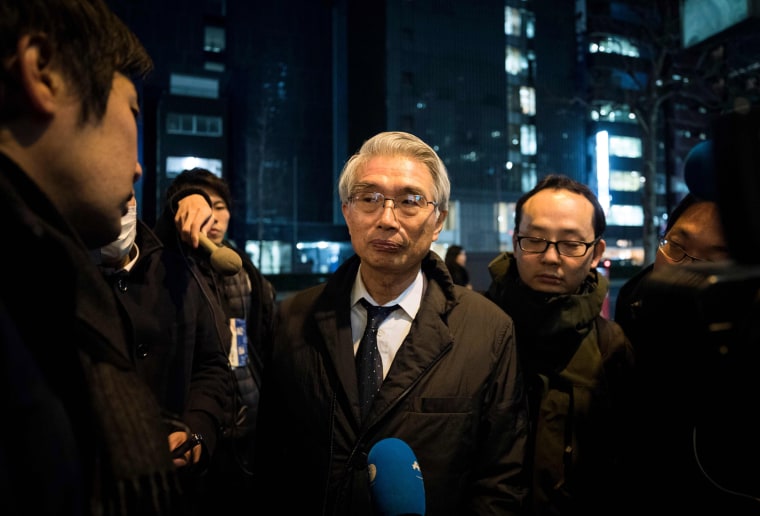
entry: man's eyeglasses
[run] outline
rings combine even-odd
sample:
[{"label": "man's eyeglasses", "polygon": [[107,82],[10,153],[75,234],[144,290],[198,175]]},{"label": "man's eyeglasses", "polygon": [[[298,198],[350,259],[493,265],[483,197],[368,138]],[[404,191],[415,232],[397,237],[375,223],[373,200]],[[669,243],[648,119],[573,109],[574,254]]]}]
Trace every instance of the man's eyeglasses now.
[{"label": "man's eyeglasses", "polygon": [[708,261],[706,260],[689,255],[682,246],[666,238],[660,238],[658,250],[669,260],[676,263],[680,263],[687,257],[693,262]]},{"label": "man's eyeglasses", "polygon": [[542,238],[525,236],[517,236],[518,245],[523,252],[530,253],[543,253],[547,251],[550,245],[554,245],[558,254],[570,257],[581,257],[585,255],[590,247],[594,246],[599,241],[599,237],[590,242],[576,241],[571,240],[551,241]]},{"label": "man's eyeglasses", "polygon": [[406,216],[412,217],[416,215],[430,204],[437,208],[438,202],[428,201],[424,196],[416,194],[405,194],[394,197],[387,197],[380,193],[376,192],[361,192],[350,197],[349,201],[361,211],[368,214],[375,213],[378,209],[384,208],[387,201],[392,201],[394,210]]}]

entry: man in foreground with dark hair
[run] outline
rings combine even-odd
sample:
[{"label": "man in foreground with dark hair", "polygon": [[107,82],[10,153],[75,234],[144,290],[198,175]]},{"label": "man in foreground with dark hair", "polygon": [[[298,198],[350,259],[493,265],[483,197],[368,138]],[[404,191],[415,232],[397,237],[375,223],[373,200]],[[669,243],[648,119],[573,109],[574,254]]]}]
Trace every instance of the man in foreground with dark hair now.
[{"label": "man in foreground with dark hair", "polygon": [[[620,288],[615,305],[615,321],[620,324],[636,347],[641,329],[641,322],[637,320],[640,311],[642,282],[656,270],[660,270],[673,265],[677,266],[698,263],[711,263],[728,261],[730,256],[715,192],[711,192],[703,188],[702,197],[692,192],[685,195],[669,215],[665,229],[660,239],[654,262],[644,267]],[[684,174],[688,180],[695,170],[702,176],[712,173],[714,166],[713,144],[709,140],[700,143],[689,152],[684,163]]]},{"label": "man in foreground with dark hair", "polygon": [[132,77],[142,77],[152,69],[152,61],[134,35],[100,0],[0,0],[0,217],[4,221],[6,245],[0,258],[0,267],[7,276],[0,283],[0,359],[4,406],[7,416],[0,446],[0,513],[46,515],[147,515],[172,513],[176,479],[160,409],[146,384],[137,375],[129,353],[131,337],[105,280],[90,259],[89,251],[117,239],[121,231],[121,220],[140,174],[137,140],[138,95]]}]

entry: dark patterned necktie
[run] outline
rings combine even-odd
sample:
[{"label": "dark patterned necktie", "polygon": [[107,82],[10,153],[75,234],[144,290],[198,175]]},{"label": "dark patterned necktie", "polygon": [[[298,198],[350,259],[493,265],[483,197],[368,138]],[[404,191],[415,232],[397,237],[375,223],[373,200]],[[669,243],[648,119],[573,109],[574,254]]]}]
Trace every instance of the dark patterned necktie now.
[{"label": "dark patterned necktie", "polygon": [[361,414],[363,420],[371,405],[373,398],[383,381],[383,366],[377,345],[377,333],[379,325],[394,311],[399,308],[399,305],[385,307],[373,305],[363,298],[360,301],[367,311],[367,322],[364,333],[360,342],[355,360],[356,364],[360,399]]}]

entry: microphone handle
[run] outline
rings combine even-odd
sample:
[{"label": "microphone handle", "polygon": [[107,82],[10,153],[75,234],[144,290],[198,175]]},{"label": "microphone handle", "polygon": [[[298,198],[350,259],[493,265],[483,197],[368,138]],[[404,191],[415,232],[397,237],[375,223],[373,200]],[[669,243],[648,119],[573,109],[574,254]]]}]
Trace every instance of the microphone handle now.
[{"label": "microphone handle", "polygon": [[199,244],[211,254],[220,248],[203,233],[199,233]]},{"label": "microphone handle", "polygon": [[225,246],[218,246],[203,233],[199,233],[199,242],[202,247],[210,253],[210,262],[213,268],[218,272],[226,276],[237,274],[242,267],[242,261],[239,255],[233,250]]}]

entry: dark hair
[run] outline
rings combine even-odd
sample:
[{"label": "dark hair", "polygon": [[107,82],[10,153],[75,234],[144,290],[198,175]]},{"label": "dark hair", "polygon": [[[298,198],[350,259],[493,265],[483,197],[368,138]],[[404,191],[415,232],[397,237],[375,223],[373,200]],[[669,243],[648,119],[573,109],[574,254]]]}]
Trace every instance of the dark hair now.
[{"label": "dark hair", "polygon": [[174,179],[167,189],[166,194],[166,199],[170,201],[176,193],[184,189],[194,187],[198,187],[211,190],[220,196],[230,210],[232,210],[230,189],[226,181],[213,173],[206,169],[196,167],[189,170],[185,170],[178,175]]},{"label": "dark hair", "polygon": [[693,205],[702,202],[706,201],[692,193],[688,193],[685,197],[683,197],[670,214],[669,214],[665,229],[665,233],[667,234],[676,222],[683,214],[687,209]]},{"label": "dark hair", "polygon": [[[83,124],[93,115],[97,121],[104,116],[112,86],[114,73],[118,72],[133,80],[145,77],[153,68],[153,61],[135,35],[109,8],[103,0],[3,0],[0,4],[0,62],[4,61],[15,53],[18,40],[25,35],[35,33],[44,35],[52,66],[60,70],[69,81],[82,102],[80,120]],[[12,99],[20,89],[17,81],[5,67],[0,67],[0,120],[8,120],[18,115],[17,103]]]},{"label": "dark hair", "polygon": [[461,246],[457,245],[452,245],[447,248],[445,259],[445,264],[449,267],[452,263],[456,263],[456,257],[465,249]]},{"label": "dark hair", "polygon": [[594,238],[600,238],[606,229],[606,217],[603,209],[596,196],[588,186],[573,179],[567,176],[559,174],[550,174],[541,179],[532,190],[524,194],[518,199],[515,209],[515,231],[518,231],[522,216],[522,210],[526,201],[537,193],[545,189],[566,190],[579,194],[586,198],[593,205],[593,218],[592,223],[594,230]]}]

